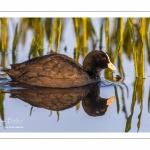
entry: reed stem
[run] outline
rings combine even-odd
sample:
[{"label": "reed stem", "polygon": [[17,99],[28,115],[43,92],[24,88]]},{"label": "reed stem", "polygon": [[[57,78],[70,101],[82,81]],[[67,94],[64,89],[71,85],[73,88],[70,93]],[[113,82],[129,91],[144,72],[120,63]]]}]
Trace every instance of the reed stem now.
[{"label": "reed stem", "polygon": [[137,64],[137,54],[135,44],[135,39],[133,26],[132,19],[128,18],[127,22],[128,24],[129,30],[131,41],[132,48],[133,52],[134,66],[135,70],[135,76],[138,77],[138,73]]},{"label": "reed stem", "polygon": [[7,18],[2,18],[1,21],[1,31],[2,43],[2,47],[1,48],[3,53],[7,48]]},{"label": "reed stem", "polygon": [[62,26],[62,19],[60,18],[57,20],[59,21],[58,30],[58,36],[57,45],[56,52],[57,54],[60,46],[60,38],[61,40],[60,36],[61,38]]}]

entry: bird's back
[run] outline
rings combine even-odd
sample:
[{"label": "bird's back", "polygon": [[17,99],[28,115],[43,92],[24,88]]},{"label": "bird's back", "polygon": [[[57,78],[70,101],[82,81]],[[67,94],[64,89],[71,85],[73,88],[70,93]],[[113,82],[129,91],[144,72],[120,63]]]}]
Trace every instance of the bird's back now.
[{"label": "bird's back", "polygon": [[92,83],[93,81],[85,71],[84,71],[82,66],[77,62],[65,55],[59,54],[50,54],[52,55],[47,55],[40,57],[35,58],[22,63],[16,64],[11,65],[12,69],[6,70],[5,70],[9,75],[12,79],[14,81],[15,81],[35,86],[50,87],[66,88],[71,87],[76,87],[81,86]]}]

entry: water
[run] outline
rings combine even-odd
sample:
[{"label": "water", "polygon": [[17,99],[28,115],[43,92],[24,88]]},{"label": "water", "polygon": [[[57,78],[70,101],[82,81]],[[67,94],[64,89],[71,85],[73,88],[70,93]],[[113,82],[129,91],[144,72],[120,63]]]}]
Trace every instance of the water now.
[{"label": "water", "polygon": [[[129,61],[124,53],[123,56],[123,67],[125,71],[125,75],[124,84],[120,83],[115,83],[111,84],[111,82],[104,81],[104,71],[101,72],[101,75],[103,82],[95,87],[99,90],[93,90],[101,95],[97,94],[97,98],[101,97],[107,99],[119,95],[108,107],[104,115],[98,116],[92,116],[88,114],[85,110],[85,105],[83,104],[88,95],[88,93],[94,89],[89,87],[79,88],[71,91],[69,90],[64,91],[51,89],[47,90],[43,89],[39,89],[26,91],[18,87],[11,87],[8,85],[2,84],[7,81],[6,78],[1,76],[0,81],[0,92],[4,97],[4,101],[1,100],[1,111],[0,132],[126,132],[149,132],[150,121],[148,118],[150,117],[149,86],[149,75],[150,77],[149,66],[146,61],[145,69],[146,79],[138,79],[136,88],[134,85],[135,81],[134,72],[134,66],[133,61]],[[66,31],[64,43],[60,46],[60,52],[69,56],[73,59],[73,49],[75,44],[74,37],[70,38],[70,34],[72,29],[69,25]],[[24,46],[20,44],[18,47],[17,60],[16,62],[20,62],[28,60],[28,54],[30,47],[32,33],[28,32],[28,38],[27,42]],[[9,67],[9,64],[12,62],[11,57],[11,52],[8,52],[8,60],[5,66]],[[136,100],[134,104],[133,97],[134,93],[137,92],[142,95],[140,99],[138,103],[138,96],[136,93]],[[56,103],[54,106],[58,104],[63,105],[63,108],[54,108],[49,104]],[[67,45],[69,51],[66,52],[61,48]],[[47,43],[45,40],[45,50],[44,54],[48,53],[47,52]],[[81,56],[78,62],[82,63],[83,60]],[[16,94],[12,96],[10,95],[13,90]],[[116,75],[120,73],[118,71],[113,74]],[[105,111],[104,107],[99,110]],[[71,92],[74,95],[70,96]],[[98,114],[98,109],[93,109],[96,110]],[[137,90],[134,92],[134,88]],[[117,64],[115,62],[115,67]],[[97,26],[97,23],[94,24]],[[102,49],[105,51],[105,48]],[[143,89],[139,88],[143,87]]]},{"label": "water", "polygon": [[[47,108],[42,108],[43,106],[48,107],[45,102],[46,100],[46,92],[44,95],[40,95],[37,90],[30,93],[27,90],[27,93],[23,92],[23,96],[19,96],[25,101],[19,99],[18,92],[14,98],[10,97],[9,91],[18,89],[18,87],[10,87],[6,85],[1,86],[0,88],[9,93],[4,93],[5,97],[3,102],[4,112],[5,127],[2,121],[1,124],[0,131],[3,132],[125,132],[126,125],[127,121],[126,116],[127,118],[131,114],[130,109],[132,101],[133,91],[133,87],[132,83],[129,78],[125,80],[127,80],[126,84],[130,93],[127,93],[126,87],[121,84],[115,86],[117,88],[119,103],[119,111],[117,112],[118,107],[117,106],[117,102],[115,98],[114,102],[108,107],[108,109],[104,115],[95,117],[89,115],[85,112],[83,107],[82,102],[83,101],[79,102],[79,109],[77,109],[77,106],[67,106],[63,110],[58,112],[56,111],[51,111]],[[149,132],[149,126],[150,122],[148,118],[150,114],[149,114],[148,110],[149,78],[145,79],[144,94],[142,106],[142,114],[140,124],[139,132]],[[136,102],[134,108],[134,110],[131,122],[131,128],[128,132],[137,132],[138,129],[137,124],[139,121],[138,117],[141,111],[141,105]],[[105,86],[100,84],[100,97],[105,98],[109,98],[115,95],[114,84],[110,85],[105,80]],[[59,95],[62,92],[58,90],[58,96],[56,96],[54,101],[57,105],[57,101],[64,102],[63,97]],[[78,100],[74,100],[74,104],[77,104],[80,99],[81,101],[88,92],[86,90],[82,97]],[[122,95],[120,87],[122,87],[124,92],[124,102],[122,99]],[[38,101],[44,105],[39,107],[36,103]],[[126,113],[122,110],[124,105],[126,109]],[[78,90],[79,96],[82,88]],[[48,95],[50,92],[53,96],[54,93],[48,91]],[[67,100],[72,102],[72,98]],[[37,91],[37,97],[34,96]],[[67,107],[72,107],[67,109]],[[70,91],[67,92],[70,94]]]}]

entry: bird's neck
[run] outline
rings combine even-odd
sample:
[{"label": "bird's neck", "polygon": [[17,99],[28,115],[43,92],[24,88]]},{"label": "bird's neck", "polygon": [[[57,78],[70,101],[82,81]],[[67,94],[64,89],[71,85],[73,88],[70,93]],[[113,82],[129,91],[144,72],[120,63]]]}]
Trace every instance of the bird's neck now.
[{"label": "bird's neck", "polygon": [[96,80],[100,79],[100,71],[103,69],[99,68],[95,68],[97,69],[89,70],[85,70],[90,77],[91,79],[95,79]]}]

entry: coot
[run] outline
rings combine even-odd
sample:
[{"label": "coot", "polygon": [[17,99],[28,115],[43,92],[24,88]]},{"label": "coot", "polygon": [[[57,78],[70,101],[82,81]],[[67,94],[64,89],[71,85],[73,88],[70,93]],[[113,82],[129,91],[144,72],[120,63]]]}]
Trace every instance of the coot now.
[{"label": "coot", "polygon": [[47,87],[58,88],[65,88],[78,87],[93,83],[99,82],[100,80],[100,72],[102,69],[109,68],[113,70],[113,71],[116,70],[115,66],[111,63],[108,55],[102,51],[95,50],[88,53],[83,62],[83,66],[71,58],[65,55],[61,54],[53,54],[47,55],[40,57],[34,58],[24,62],[16,64],[11,64],[11,69],[3,69],[3,71],[7,73],[11,78],[13,82],[17,82],[22,83],[33,86]]}]

